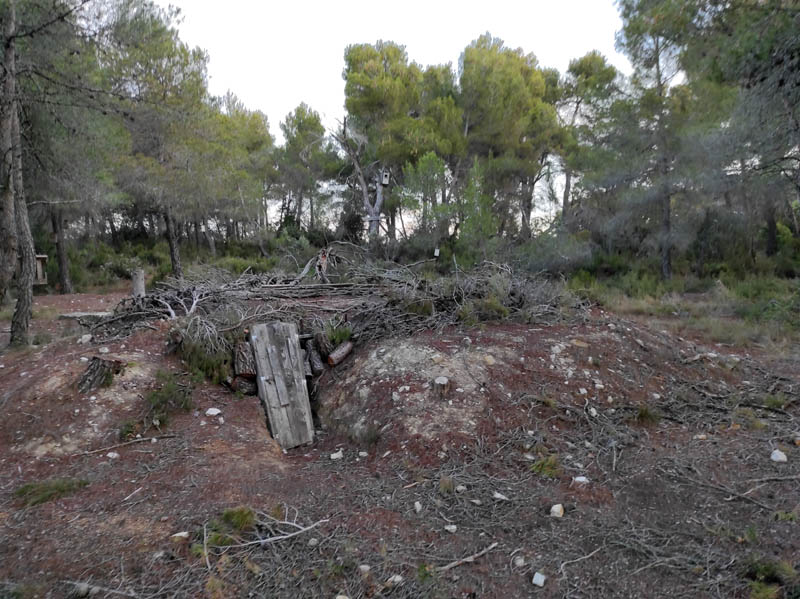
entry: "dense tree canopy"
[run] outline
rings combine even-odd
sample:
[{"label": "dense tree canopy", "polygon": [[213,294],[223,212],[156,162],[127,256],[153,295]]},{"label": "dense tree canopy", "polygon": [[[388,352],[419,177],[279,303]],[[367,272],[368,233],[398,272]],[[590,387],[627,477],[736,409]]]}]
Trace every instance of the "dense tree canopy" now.
[{"label": "dense tree canopy", "polygon": [[[219,250],[250,244],[267,260],[277,236],[322,244],[337,238],[389,247],[391,255],[419,259],[439,247],[465,261],[485,258],[502,247],[528,259],[546,243],[557,243],[556,255],[583,243],[591,253],[616,253],[650,261],[664,279],[687,262],[700,275],[712,272],[712,264],[731,259],[747,268],[760,253],[780,257],[784,274],[793,274],[800,241],[800,9],[793,1],[733,2],[718,0],[619,0],[622,23],[616,42],[634,67],[631,76],[623,76],[597,51],[575,58],[563,74],[540,64],[535,55],[484,33],[465,47],[458,64],[420,65],[394,40],[352,45],[343,50],[344,120],[329,132],[314,108],[302,102],[278,124],[284,141],[277,146],[265,115],[244,106],[232,92],[218,99],[207,92],[207,53],[182,42],[176,27],[178,13],[160,9],[148,0],[56,0],[46,3],[1,0],[3,55],[0,109],[0,296],[5,296],[17,271],[17,306],[12,337],[25,343],[30,312],[34,242],[54,247],[60,290],[72,290],[70,259],[80,240],[105,239],[117,248],[165,236],[173,275],[183,276],[181,250],[215,259]],[[567,263],[555,261],[550,269],[562,271]]]}]

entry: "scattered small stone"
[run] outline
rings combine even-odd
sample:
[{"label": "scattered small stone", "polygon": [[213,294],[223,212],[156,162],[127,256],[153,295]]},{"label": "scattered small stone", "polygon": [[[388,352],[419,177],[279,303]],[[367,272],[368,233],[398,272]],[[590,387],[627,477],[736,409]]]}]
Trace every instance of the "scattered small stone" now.
[{"label": "scattered small stone", "polygon": [[596,409],[594,407],[590,407],[589,410],[589,412],[590,416],[595,417],[597,417],[598,413]]},{"label": "scattered small stone", "polygon": [[422,505],[419,501],[415,501],[414,504],[414,508],[415,512],[419,514],[422,510]]},{"label": "scattered small stone", "polygon": [[359,457],[364,458],[368,457],[368,452],[362,451],[361,451],[358,453]]},{"label": "scattered small stone", "polygon": [[171,535],[170,540],[176,543],[180,543],[188,541],[189,537],[189,531],[182,531]]},{"label": "scattered small stone", "polygon": [[108,452],[106,455],[107,458],[112,459],[118,459],[120,456],[120,454],[112,451],[113,452]]},{"label": "scattered small stone", "polygon": [[369,574],[371,570],[371,566],[370,566],[366,564],[360,564],[358,568],[363,577]]},{"label": "scattered small stone", "polygon": [[319,545],[319,540],[316,538],[310,538],[307,544],[308,544],[309,547],[315,547]]},{"label": "scattered small stone", "polygon": [[508,497],[496,491],[493,494],[493,498],[498,500],[505,501],[509,501]]},{"label": "scattered small stone", "polygon": [[78,359],[81,360],[79,361],[84,363],[89,362],[89,358],[85,356],[82,356]]},{"label": "scattered small stone", "polygon": [[333,460],[341,460],[343,457],[343,449],[341,449],[336,452],[330,454],[330,459]]},{"label": "scattered small stone", "polygon": [[224,419],[221,415],[218,419],[218,421],[220,425],[224,424]]},{"label": "scattered small stone", "polygon": [[166,553],[165,551],[161,550],[159,551],[158,551],[153,554],[153,558],[154,560],[158,560],[165,557]]},{"label": "scattered small stone", "polygon": [[110,351],[108,347],[102,347],[98,349],[98,352],[102,354],[108,354]]},{"label": "scattered small stone", "polygon": [[696,440],[707,440],[707,438],[708,438],[706,434],[700,433],[702,434],[697,434],[693,436],[693,439]]},{"label": "scattered small stone", "polygon": [[486,364],[490,366],[496,364],[496,359],[491,355],[488,354],[484,356],[484,360]]},{"label": "scattered small stone", "polygon": [[444,528],[447,532],[451,533],[455,533],[457,530],[457,526],[453,524],[448,524],[450,525],[445,525]]},{"label": "scattered small stone", "polygon": [[78,341],[78,344],[86,344],[90,342],[92,338],[92,334],[88,333],[81,336]]},{"label": "scattered small stone", "polygon": [[478,506],[482,505],[482,501],[478,499],[471,499],[470,502]]},{"label": "scattered small stone", "polygon": [[402,583],[404,579],[403,576],[399,575],[400,574],[396,574],[387,579],[386,584],[391,586],[396,585],[398,585]]},{"label": "scattered small stone", "polygon": [[550,516],[557,518],[562,518],[564,514],[564,508],[562,504],[556,504],[551,507],[550,512]]},{"label": "scattered small stone", "polygon": [[403,392],[408,392],[410,389],[410,387],[406,385],[405,385],[398,388],[398,391],[402,393]]},{"label": "scattered small stone", "polygon": [[575,339],[574,338],[571,342],[574,346],[582,348],[588,348],[589,344],[581,340]]},{"label": "scattered small stone", "polygon": [[525,564],[525,560],[524,556],[520,555],[518,555],[514,557],[513,561],[513,565],[518,568],[522,568]]},{"label": "scattered small stone", "polygon": [[788,461],[788,459],[785,453],[778,449],[774,449],[771,455],[771,461],[779,463],[784,463]]},{"label": "scattered small stone", "polygon": [[542,587],[544,587],[546,580],[546,576],[540,572],[536,572],[533,577],[532,582],[535,586]]},{"label": "scattered small stone", "polygon": [[217,408],[213,407],[206,409],[205,415],[210,417],[217,416],[221,414],[221,410]]},{"label": "scattered small stone", "polygon": [[90,401],[96,401],[97,397],[93,395],[89,397]]},{"label": "scattered small stone", "polygon": [[582,387],[580,388],[579,389],[579,393],[582,395],[587,395],[588,393],[587,389]]},{"label": "scattered small stone", "polygon": [[457,490],[455,491],[460,493],[466,491],[467,489],[468,488],[464,485],[459,485],[454,489]]},{"label": "scattered small stone", "polygon": [[339,595],[336,596],[335,599],[349,599],[349,597],[348,596],[339,594]]},{"label": "scattered small stone", "polygon": [[589,483],[589,479],[585,476],[578,476],[573,478],[573,481],[579,484],[587,484]]},{"label": "scattered small stone", "polygon": [[200,422],[200,426],[206,426],[207,424],[207,422],[205,420],[201,420]]},{"label": "scattered small stone", "polygon": [[657,401],[661,399],[661,395],[657,393],[653,393],[652,396],[653,399]]},{"label": "scattered small stone", "polygon": [[73,583],[74,586],[73,591],[74,595],[78,597],[84,597],[89,596],[91,589],[90,585],[87,583]]}]

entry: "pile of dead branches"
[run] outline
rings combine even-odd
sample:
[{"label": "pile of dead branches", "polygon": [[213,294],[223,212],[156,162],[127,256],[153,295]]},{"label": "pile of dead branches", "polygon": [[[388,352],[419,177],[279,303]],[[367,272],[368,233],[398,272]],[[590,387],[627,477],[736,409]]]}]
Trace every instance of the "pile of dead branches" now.
[{"label": "pile of dead branches", "polygon": [[172,337],[176,345],[187,343],[210,355],[231,354],[237,342],[245,339],[248,327],[256,323],[278,320],[295,323],[301,333],[311,335],[333,326],[347,326],[354,341],[363,342],[378,338],[412,334],[458,324],[474,325],[481,321],[514,320],[528,322],[553,322],[575,313],[577,303],[560,282],[541,276],[518,275],[507,266],[487,262],[470,271],[458,271],[447,277],[433,275],[414,266],[362,262],[337,276],[342,282],[304,283],[302,278],[271,274],[244,274],[237,277],[218,270],[196,271],[182,280],[168,279],[142,298],[127,298],[117,305],[112,315],[98,322],[91,330],[96,340],[107,341],[124,337],[143,327],[153,327],[156,321],[171,322]]}]

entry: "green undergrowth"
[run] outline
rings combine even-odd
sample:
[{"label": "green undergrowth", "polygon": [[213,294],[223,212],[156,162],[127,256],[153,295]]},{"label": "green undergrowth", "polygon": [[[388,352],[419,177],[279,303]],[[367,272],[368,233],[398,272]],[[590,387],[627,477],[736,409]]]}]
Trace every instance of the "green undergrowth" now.
[{"label": "green undergrowth", "polygon": [[568,288],[579,296],[620,314],[640,316],[663,320],[666,326],[681,334],[698,334],[713,341],[733,345],[766,344],[786,345],[800,337],[800,280],[781,278],[771,274],[751,274],[740,278],[726,272],[715,278],[699,278],[691,274],[677,274],[667,281],[661,280],[653,269],[641,267],[608,276],[598,275],[587,270],[579,270],[567,281]]},{"label": "green undergrowth", "polygon": [[178,410],[189,411],[192,406],[191,396],[192,392],[192,386],[185,382],[181,376],[167,371],[159,370],[156,374],[156,380],[160,387],[146,394],[146,399],[149,405],[149,409],[146,420],[153,424],[156,428],[160,429],[167,426],[171,414]]},{"label": "green undergrowth", "polygon": [[88,481],[79,479],[58,478],[41,481],[27,483],[18,488],[14,492],[14,496],[18,500],[26,507],[30,507],[42,504],[73,493],[88,485]]}]

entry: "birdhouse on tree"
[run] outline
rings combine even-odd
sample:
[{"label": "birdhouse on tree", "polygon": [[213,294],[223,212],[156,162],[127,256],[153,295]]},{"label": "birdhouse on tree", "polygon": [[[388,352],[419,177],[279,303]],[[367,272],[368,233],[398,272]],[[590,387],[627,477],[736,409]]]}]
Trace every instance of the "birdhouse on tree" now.
[{"label": "birdhouse on tree", "polygon": [[390,173],[388,169],[384,169],[382,172],[382,185],[384,186],[388,186],[390,181]]}]

